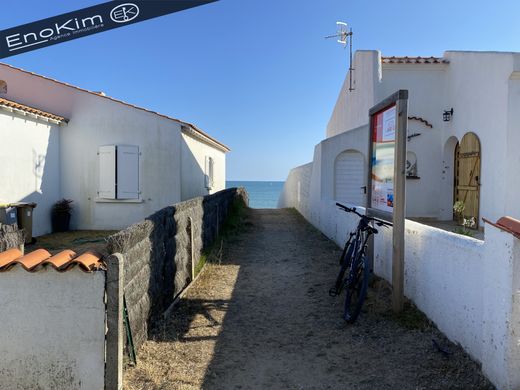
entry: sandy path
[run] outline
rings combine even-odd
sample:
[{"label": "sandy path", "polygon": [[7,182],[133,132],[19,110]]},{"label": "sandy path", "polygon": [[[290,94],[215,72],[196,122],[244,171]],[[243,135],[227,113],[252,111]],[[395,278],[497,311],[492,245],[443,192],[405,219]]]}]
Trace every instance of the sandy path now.
[{"label": "sandy path", "polygon": [[[346,325],[341,318],[342,299],[330,298],[327,293],[337,271],[338,248],[291,210],[249,210],[247,229],[225,247],[222,265],[209,265],[171,317],[157,327],[154,340],[146,343],[138,353],[139,365],[125,371],[125,389],[365,389],[471,389],[492,388],[482,375],[477,364],[473,362],[457,347],[451,344],[433,327],[416,319],[416,312],[410,311],[407,318],[397,318],[389,311],[388,292],[383,283],[377,283],[370,291],[365,311],[355,325]],[[451,351],[448,358],[432,347],[432,338]]]}]

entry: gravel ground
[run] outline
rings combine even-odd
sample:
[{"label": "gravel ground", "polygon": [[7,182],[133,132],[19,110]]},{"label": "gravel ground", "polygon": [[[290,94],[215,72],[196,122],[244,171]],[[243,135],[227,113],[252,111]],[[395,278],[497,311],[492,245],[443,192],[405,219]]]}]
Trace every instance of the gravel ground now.
[{"label": "gravel ground", "polygon": [[[156,326],[153,338],[138,351],[138,366],[125,370],[125,389],[419,389],[493,389],[476,364],[459,347],[451,343],[418,311],[409,304],[403,314],[396,316],[390,311],[390,289],[386,283],[377,280],[370,289],[364,311],[355,325],[347,325],[341,318],[343,299],[329,297],[327,292],[336,277],[339,249],[293,210],[248,210],[245,224],[240,234],[224,245],[224,254],[221,264],[209,264],[168,319]],[[433,347],[433,339],[447,354]]]}]

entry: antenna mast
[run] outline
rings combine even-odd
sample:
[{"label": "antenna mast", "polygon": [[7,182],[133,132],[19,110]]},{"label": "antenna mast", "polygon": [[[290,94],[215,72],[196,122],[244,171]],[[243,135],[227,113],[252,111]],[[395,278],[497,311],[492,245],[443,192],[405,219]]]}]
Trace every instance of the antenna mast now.
[{"label": "antenna mast", "polygon": [[326,39],[337,38],[337,42],[341,44],[345,47],[349,44],[349,90],[350,92],[354,91],[353,84],[353,71],[355,70],[353,67],[353,33],[351,28],[348,30],[347,24],[343,22],[336,22],[336,23],[338,29],[336,34],[325,37]]}]

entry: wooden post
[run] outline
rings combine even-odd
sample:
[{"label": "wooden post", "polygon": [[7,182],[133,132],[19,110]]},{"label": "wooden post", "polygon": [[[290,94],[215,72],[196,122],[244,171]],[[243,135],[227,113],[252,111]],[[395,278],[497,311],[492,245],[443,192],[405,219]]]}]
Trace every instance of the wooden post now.
[{"label": "wooden post", "polygon": [[191,266],[191,277],[192,275],[191,281],[192,281],[196,278],[195,272],[196,266],[195,261],[196,261],[195,257],[194,248],[194,226],[192,216],[188,217],[189,231],[190,250]]},{"label": "wooden post", "polygon": [[404,304],[404,284],[405,228],[406,195],[405,186],[406,153],[407,133],[407,113],[408,91],[399,91],[399,96],[396,104],[397,118],[397,125],[394,160],[394,199],[393,222],[393,244],[392,277],[393,292],[392,299],[393,312],[402,312]]},{"label": "wooden post", "polygon": [[123,255],[119,254],[115,254],[108,257],[107,262],[106,290],[107,302],[106,308],[107,312],[106,356],[105,373],[105,390],[121,390],[123,378],[123,354],[124,342],[123,319],[124,267]]}]

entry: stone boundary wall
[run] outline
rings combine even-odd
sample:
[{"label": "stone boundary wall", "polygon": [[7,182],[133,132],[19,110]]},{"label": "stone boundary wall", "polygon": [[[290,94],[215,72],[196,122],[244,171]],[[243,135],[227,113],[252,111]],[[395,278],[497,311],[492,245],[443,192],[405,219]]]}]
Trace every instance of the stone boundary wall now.
[{"label": "stone boundary wall", "polygon": [[225,221],[231,206],[236,201],[241,199],[248,205],[247,192],[243,189],[232,188],[204,197],[199,197],[170,206],[158,211],[144,220],[108,238],[108,253],[118,253],[124,257],[124,291],[128,308],[129,319],[136,349],[147,339],[150,324],[166,310],[176,297],[192,280],[192,268],[199,262],[202,251],[210,246],[218,235],[220,229]]},{"label": "stone boundary wall", "polygon": [[13,248],[19,248],[23,247],[24,243],[24,237],[23,230],[18,229],[16,225],[10,225],[0,224],[0,252]]}]

